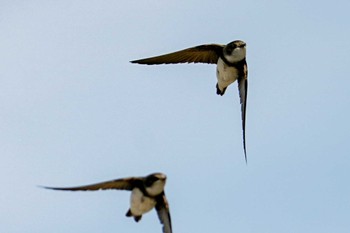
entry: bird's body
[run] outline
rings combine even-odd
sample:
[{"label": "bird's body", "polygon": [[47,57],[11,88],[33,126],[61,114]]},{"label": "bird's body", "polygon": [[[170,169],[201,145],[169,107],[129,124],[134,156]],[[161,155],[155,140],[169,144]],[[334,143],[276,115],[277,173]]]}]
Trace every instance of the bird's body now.
[{"label": "bird's body", "polygon": [[217,95],[224,95],[226,90],[229,85],[238,80],[238,85],[240,98],[242,117],[243,140],[244,154],[247,162],[245,138],[245,130],[246,108],[248,84],[247,80],[248,74],[248,70],[246,60],[246,45],[244,41],[236,40],[226,45],[210,44],[202,45],[182,50],[175,52],[154,57],[131,61],[133,63],[152,65],[165,64],[188,63],[203,63],[216,64],[217,66],[216,74],[217,78],[216,91]]},{"label": "bird's body", "polygon": [[130,211],[129,215],[133,216],[137,218],[145,213],[149,212],[151,210],[155,207],[156,203],[155,199],[144,195],[142,191],[138,188],[134,188],[130,197]]},{"label": "bird's body", "polygon": [[135,220],[135,221],[139,221],[141,219],[142,215],[148,212],[154,208],[156,206],[157,202],[156,197],[160,195],[164,192],[165,180],[166,179],[162,180],[159,179],[151,183],[151,185],[149,186],[142,185],[142,186],[139,185],[132,189],[131,195],[130,198],[130,208],[126,214],[126,216],[130,217],[133,216]]},{"label": "bird's body", "polygon": [[125,215],[128,217],[133,217],[137,223],[141,219],[142,215],[148,212],[154,208],[156,209],[160,221],[163,225],[163,233],[172,233],[171,224],[171,220],[170,216],[169,207],[164,191],[166,180],[166,175],[161,173],[154,173],[144,177],[133,177],[125,178],[89,185],[74,187],[61,188],[59,187],[43,187],[48,189],[68,191],[89,191],[113,189],[122,190],[127,190],[131,191],[130,202],[130,208]]},{"label": "bird's body", "polygon": [[220,58],[219,57],[217,64],[217,74],[216,72],[217,80],[217,94],[222,95],[225,93],[226,89],[229,85],[237,80],[239,73],[236,67],[229,66]]}]

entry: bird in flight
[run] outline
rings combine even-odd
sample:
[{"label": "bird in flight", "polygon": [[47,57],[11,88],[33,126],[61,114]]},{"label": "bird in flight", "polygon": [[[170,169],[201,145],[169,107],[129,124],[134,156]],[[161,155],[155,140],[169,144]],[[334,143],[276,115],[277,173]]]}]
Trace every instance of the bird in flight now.
[{"label": "bird in flight", "polygon": [[164,189],[166,181],[166,175],[162,173],[154,173],[144,177],[132,177],[124,178],[88,185],[72,187],[47,187],[43,186],[43,188],[55,190],[72,191],[90,191],[114,189],[119,190],[127,190],[131,191],[130,206],[126,214],[127,217],[133,217],[136,222],[141,221],[142,215],[148,212],[154,208],[156,209],[158,217],[163,227],[163,233],[172,233],[171,221],[169,207],[165,194]]},{"label": "bird in flight", "polygon": [[247,163],[245,136],[246,108],[247,100],[248,81],[247,80],[248,72],[246,60],[246,43],[240,40],[236,40],[225,45],[215,44],[209,44],[201,45],[170,53],[153,57],[130,61],[134,63],[150,65],[186,63],[204,63],[215,64],[217,65],[216,74],[217,78],[216,91],[217,95],[224,95],[227,88],[230,84],[237,80],[240,99],[243,136],[243,144],[245,159]]}]

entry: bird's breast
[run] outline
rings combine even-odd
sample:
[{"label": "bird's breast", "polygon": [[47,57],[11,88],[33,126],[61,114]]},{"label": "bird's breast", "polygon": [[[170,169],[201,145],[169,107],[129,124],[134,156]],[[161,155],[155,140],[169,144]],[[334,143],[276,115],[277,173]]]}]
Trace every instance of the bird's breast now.
[{"label": "bird's breast", "polygon": [[132,191],[130,201],[130,206],[131,212],[133,215],[134,216],[139,216],[149,211],[153,208],[155,207],[156,203],[155,199],[145,196],[140,189],[136,188],[135,187]]},{"label": "bird's breast", "polygon": [[217,77],[218,83],[220,87],[224,88],[231,84],[232,83],[237,80],[238,76],[238,71],[236,67],[228,66],[220,57],[217,63]]}]

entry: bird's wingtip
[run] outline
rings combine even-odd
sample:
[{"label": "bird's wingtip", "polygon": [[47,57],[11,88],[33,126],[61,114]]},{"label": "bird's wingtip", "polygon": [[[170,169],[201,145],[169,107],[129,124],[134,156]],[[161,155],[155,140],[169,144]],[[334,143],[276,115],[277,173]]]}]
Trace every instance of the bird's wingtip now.
[{"label": "bird's wingtip", "polygon": [[63,190],[63,188],[51,187],[38,185],[36,186],[39,188],[53,190]]}]

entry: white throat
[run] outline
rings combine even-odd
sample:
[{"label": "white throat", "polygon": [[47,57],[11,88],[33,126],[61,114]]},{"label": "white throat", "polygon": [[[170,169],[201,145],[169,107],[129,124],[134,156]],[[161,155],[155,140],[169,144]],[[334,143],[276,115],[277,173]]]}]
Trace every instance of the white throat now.
[{"label": "white throat", "polygon": [[150,187],[146,187],[146,190],[148,194],[152,196],[156,196],[163,192],[165,184],[165,181],[163,180],[159,180],[155,182]]},{"label": "white throat", "polygon": [[244,59],[246,55],[246,48],[244,47],[238,47],[233,50],[231,54],[224,54],[225,58],[230,62],[233,63],[238,62]]}]

